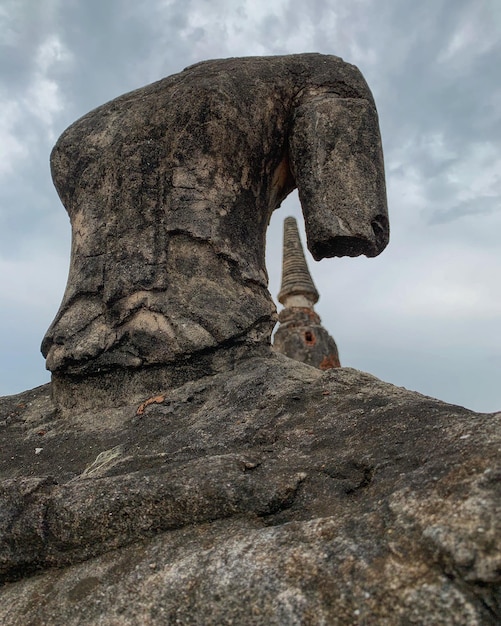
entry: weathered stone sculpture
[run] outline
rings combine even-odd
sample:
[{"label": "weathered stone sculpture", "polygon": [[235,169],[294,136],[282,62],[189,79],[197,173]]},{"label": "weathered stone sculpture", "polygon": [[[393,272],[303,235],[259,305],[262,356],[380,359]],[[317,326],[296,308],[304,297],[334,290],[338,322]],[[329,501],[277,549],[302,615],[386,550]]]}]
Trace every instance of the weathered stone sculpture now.
[{"label": "weathered stone sculpture", "polygon": [[[146,377],[152,388],[176,375],[179,383],[213,368],[217,348],[224,346],[224,360],[235,358],[231,347],[269,345],[276,314],[268,289],[264,259],[265,235],[271,212],[297,186],[304,214],[309,248],[315,258],[380,254],[389,241],[383,162],[376,109],[369,88],[357,68],[334,56],[306,54],[280,57],[232,59],[202,62],[166,79],[120,97],[84,116],[64,132],[51,154],[53,180],[71,220],[73,238],[69,277],[61,308],[43,340],[42,351],[53,374],[53,388],[59,403],[71,402],[71,385],[86,379],[109,395],[115,390],[115,403],[125,389],[144,386]],[[166,367],[176,362],[176,373],[166,374]]]},{"label": "weathered stone sculpture", "polygon": [[305,258],[295,218],[287,217],[284,222],[284,234],[282,276],[282,282],[280,292],[278,296],[279,301],[284,307],[278,316],[280,324],[274,336],[273,346],[275,350],[289,357],[320,369],[325,370],[340,366],[338,350],[334,340],[322,325],[319,315],[314,311],[314,304],[319,300],[319,295],[311,277]]},{"label": "weathered stone sculpture", "polygon": [[[44,342],[53,383],[0,400],[0,623],[81,626],[129,624],[233,624],[259,626],[379,624],[387,626],[410,624],[493,626],[501,624],[501,414],[481,415],[386,383],[350,368],[316,369],[285,357],[266,346],[273,319],[263,262],[264,235],[270,212],[296,183],[300,190],[310,247],[315,257],[340,254],[377,254],[387,241],[382,164],[374,105],[359,72],[335,57],[307,56],[211,62],[121,98],[84,117],[63,135],[53,154],[54,178],[72,219],[73,248],[69,283],[62,306]],[[296,269],[284,279],[281,300],[292,307],[314,302],[318,295],[307,273]],[[148,397],[156,385],[162,392]]]}]

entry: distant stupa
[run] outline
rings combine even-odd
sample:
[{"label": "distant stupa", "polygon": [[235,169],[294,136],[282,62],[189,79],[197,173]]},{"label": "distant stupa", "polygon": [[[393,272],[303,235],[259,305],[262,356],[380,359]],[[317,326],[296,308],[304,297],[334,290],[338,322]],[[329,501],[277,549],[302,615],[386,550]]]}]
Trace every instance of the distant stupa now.
[{"label": "distant stupa", "polygon": [[291,358],[323,370],[341,366],[335,341],[321,324],[320,318],[314,310],[314,306],[319,298],[319,294],[310,275],[304,254],[295,218],[287,217],[284,221],[284,232],[282,278],[281,288],[278,296],[279,302],[285,307],[278,315],[280,325],[275,334],[273,346],[275,350]]}]

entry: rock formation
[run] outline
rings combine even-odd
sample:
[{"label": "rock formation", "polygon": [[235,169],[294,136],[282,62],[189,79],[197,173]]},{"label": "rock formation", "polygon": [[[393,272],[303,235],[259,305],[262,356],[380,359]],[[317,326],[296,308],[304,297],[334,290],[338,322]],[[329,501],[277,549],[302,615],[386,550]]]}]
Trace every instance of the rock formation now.
[{"label": "rock formation", "polygon": [[321,324],[320,318],[314,309],[314,304],[319,300],[319,295],[311,277],[304,254],[295,218],[289,217],[284,220],[284,238],[283,249],[282,282],[280,292],[278,296],[279,302],[285,307],[278,315],[280,325],[275,333],[273,345],[275,350],[289,357],[307,364],[324,370],[340,366],[338,350],[335,341]]},{"label": "rock formation", "polygon": [[501,414],[481,415],[386,384],[369,375],[343,367],[322,371],[276,353],[267,345],[273,317],[263,266],[264,234],[270,213],[295,183],[299,187],[310,248],[315,258],[339,254],[377,254],[387,241],[383,172],[376,115],[370,92],[356,69],[334,57],[302,56],[208,62],[114,101],[82,118],[61,137],[52,156],[53,176],[72,221],[73,243],[70,276],[62,306],[43,344],[53,376],[51,384],[0,400],[0,623],[4,626],[120,626],[168,624],[239,625],[399,625],[410,624],[492,626],[501,622]]},{"label": "rock formation", "polygon": [[309,247],[316,260],[335,255],[378,255],[389,241],[383,162],[376,109],[369,88],[357,68],[334,56],[308,54],[279,57],[218,60],[197,64],[176,75],[120,97],[82,117],[63,133],[51,155],[53,180],[71,220],[73,238],[69,278],[61,307],[43,341],[42,350],[53,376],[54,394],[60,408],[72,408],[76,389],[111,405],[126,401],[134,389],[158,389],[231,364],[240,351],[268,345],[276,319],[275,308],[268,290],[264,256],[265,236],[270,214],[297,185],[305,219]]},{"label": "rock formation", "polygon": [[0,589],[0,621],[1,625],[92,626],[179,624],[230,625],[373,625],[494,626],[501,622],[501,415],[482,415],[387,384],[367,374],[343,367],[322,371],[271,352],[266,356],[243,359],[231,370],[192,381],[132,406],[71,412],[62,419],[54,410],[48,386],[0,400],[0,574],[5,583]]}]

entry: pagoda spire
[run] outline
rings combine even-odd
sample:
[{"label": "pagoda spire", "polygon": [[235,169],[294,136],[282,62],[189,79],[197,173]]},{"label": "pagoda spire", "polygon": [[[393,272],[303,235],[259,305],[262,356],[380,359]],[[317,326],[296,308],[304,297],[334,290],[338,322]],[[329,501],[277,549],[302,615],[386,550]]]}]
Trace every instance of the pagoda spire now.
[{"label": "pagoda spire", "polygon": [[279,302],[286,307],[288,302],[293,302],[295,297],[301,297],[308,300],[309,304],[313,305],[319,300],[319,294],[314,284],[308,268],[299,235],[296,219],[293,217],[287,217],[284,221],[284,238],[283,247],[282,280],[281,287],[278,297]]},{"label": "pagoda spire", "polygon": [[284,235],[281,289],[278,296],[279,301],[284,307],[278,316],[280,324],[274,336],[273,346],[276,351],[294,359],[324,370],[340,366],[338,351],[334,340],[322,325],[320,318],[314,310],[314,304],[319,300],[319,294],[314,284],[307,265],[295,218],[287,217],[284,221]]}]

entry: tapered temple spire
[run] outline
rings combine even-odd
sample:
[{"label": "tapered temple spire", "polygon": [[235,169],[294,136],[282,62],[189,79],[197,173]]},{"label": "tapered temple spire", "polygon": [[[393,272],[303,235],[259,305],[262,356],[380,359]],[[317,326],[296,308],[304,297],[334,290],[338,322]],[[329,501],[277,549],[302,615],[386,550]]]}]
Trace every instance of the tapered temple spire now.
[{"label": "tapered temple spire", "polygon": [[284,308],[279,314],[280,325],[275,334],[273,346],[275,350],[291,358],[324,370],[340,366],[338,351],[335,341],[321,324],[320,318],[314,310],[314,304],[319,300],[319,294],[310,275],[304,254],[295,218],[287,217],[284,222],[284,238],[281,288],[278,297]]},{"label": "tapered temple spire", "polygon": [[279,302],[285,306],[295,298],[299,297],[308,300],[311,305],[315,304],[319,300],[319,295],[311,277],[306,261],[299,235],[296,219],[292,217],[287,217],[284,221],[284,239],[283,248],[282,281],[281,287],[278,297]]}]

